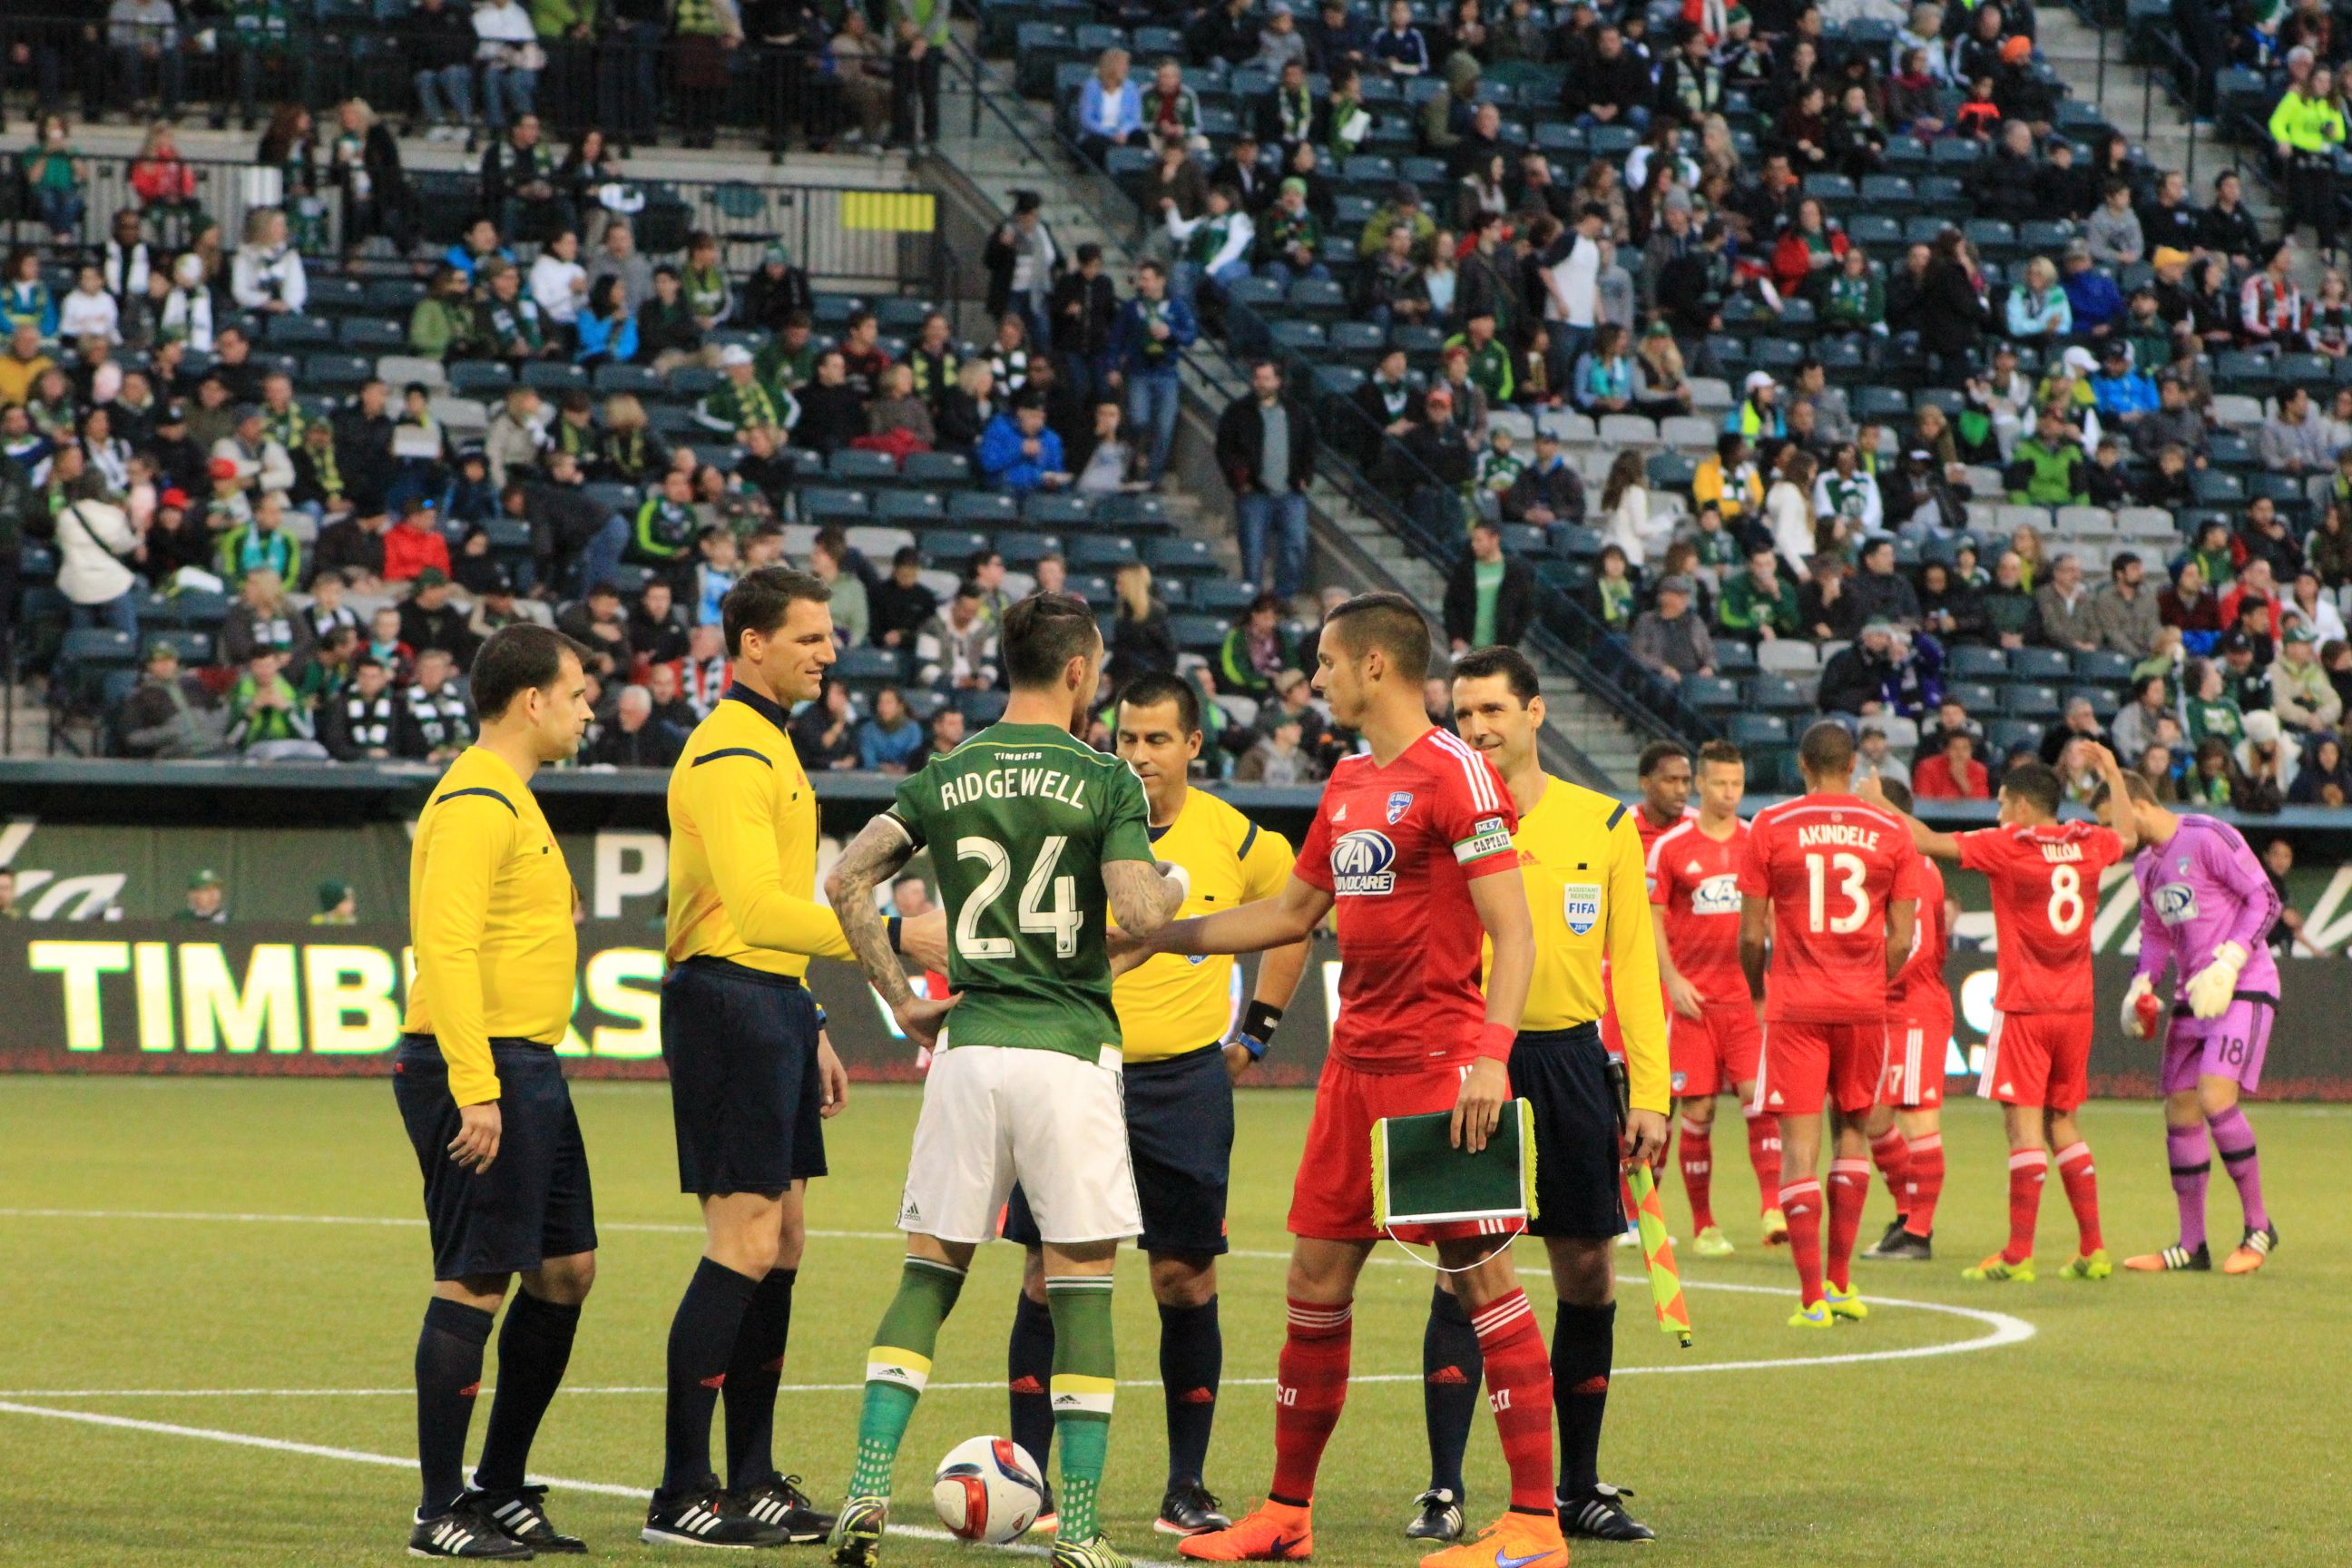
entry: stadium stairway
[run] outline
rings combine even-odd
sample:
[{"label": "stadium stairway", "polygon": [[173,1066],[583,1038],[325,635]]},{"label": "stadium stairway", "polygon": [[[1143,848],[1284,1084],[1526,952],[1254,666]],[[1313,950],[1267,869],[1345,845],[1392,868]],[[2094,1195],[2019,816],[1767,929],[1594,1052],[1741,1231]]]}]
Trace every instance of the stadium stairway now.
[{"label": "stadium stairway", "polygon": [[[2201,206],[2210,201],[2212,180],[2226,167],[2242,167],[2238,150],[2224,143],[2210,122],[2198,126],[2192,141],[2189,115],[2168,92],[2164,79],[2148,67],[2129,59],[2128,23],[2102,28],[2085,21],[2071,5],[2051,5],[2035,9],[2037,50],[2062,76],[2072,97],[2094,107],[2107,123],[2122,131],[2157,168],[2186,173],[2191,199]],[[2267,233],[2275,233],[2282,212],[2266,183],[2258,176],[2244,180],[2246,204]],[[2306,256],[2305,288],[2315,287],[2321,270],[2315,256]]]},{"label": "stadium stairway", "polygon": [[[1140,238],[1124,214],[1127,200],[1105,175],[1083,169],[1059,148],[1043,108],[1020,95],[993,63],[978,59],[973,26],[958,22],[965,66],[946,73],[940,145],[917,174],[953,188],[967,203],[986,210],[990,226],[1002,221],[1013,189],[1034,189],[1042,199],[1042,216],[1066,254],[1087,242],[1101,244],[1109,269],[1125,284]],[[1188,398],[1167,500],[1184,535],[1207,541],[1227,570],[1239,574],[1227,497],[1209,455],[1217,412],[1246,389],[1240,366],[1214,348],[1191,355],[1184,376]],[[1404,593],[1435,616],[1444,595],[1444,578],[1378,518],[1356,507],[1328,479],[1318,478],[1311,492],[1317,565],[1323,578],[1363,591],[1384,589]],[[1638,752],[1648,739],[1551,661],[1538,658],[1549,713],[1544,745],[1547,764],[1576,783],[1622,793],[1633,789]],[[976,118],[972,100],[976,89],[982,100]]]}]

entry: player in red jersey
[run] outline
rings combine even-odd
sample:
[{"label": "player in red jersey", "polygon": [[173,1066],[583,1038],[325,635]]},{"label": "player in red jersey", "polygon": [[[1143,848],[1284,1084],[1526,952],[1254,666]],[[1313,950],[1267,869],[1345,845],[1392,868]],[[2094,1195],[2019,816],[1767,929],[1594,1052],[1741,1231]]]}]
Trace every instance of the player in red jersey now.
[{"label": "player in red jersey", "polygon": [[[1506,1070],[1534,966],[1533,928],[1511,836],[1517,814],[1501,779],[1475,748],[1430,724],[1421,699],[1432,646],[1421,610],[1402,595],[1374,593],[1350,599],[1329,613],[1320,635],[1315,683],[1340,724],[1361,733],[1371,750],[1335,767],[1284,892],[1244,908],[1169,924],[1134,951],[1203,953],[1257,952],[1303,940],[1335,906],[1342,967],[1338,1014],[1289,1214],[1288,1330],[1276,1371],[1276,1469],[1266,1503],[1225,1530],[1183,1539],[1183,1556],[1212,1561],[1301,1561],[1312,1553],[1311,1500],[1320,1457],[1345,1402],[1355,1283],[1381,1232],[1373,1222],[1370,1132],[1376,1119],[1452,1110],[1456,1142],[1482,1149],[1510,1092]],[[1554,1507],[1551,1377],[1543,1340],[1505,1247],[1475,1226],[1440,1227],[1432,1238],[1474,1322],[1510,1478],[1511,1510],[1478,1538],[1423,1558],[1425,1568],[1565,1568],[1569,1554]],[[1492,941],[1493,963],[1481,994],[1481,935]]]},{"label": "player in red jersey", "polygon": [[[1887,1061],[1879,1097],[1864,1125],[1872,1157],[1895,1204],[1895,1216],[1879,1241],[1860,1255],[1867,1260],[1927,1261],[1932,1258],[1933,1221],[1946,1175],[1939,1120],[1946,1063],[1955,1016],[1943,972],[1949,944],[1950,910],[1940,868],[1932,858],[1923,858],[1912,954],[1889,990],[1886,1028]],[[1897,779],[1876,781],[1886,803],[1906,815],[1914,807],[1910,788]],[[1865,785],[1863,798],[1875,798]]]},{"label": "player in red jersey", "polygon": [[[1785,1213],[1802,1298],[1790,1327],[1827,1328],[1838,1318],[1861,1320],[1867,1310],[1852,1286],[1849,1267],[1870,1177],[1863,1126],[1884,1071],[1885,995],[1911,951],[1920,859],[1900,818],[1853,795],[1854,740],[1837,721],[1822,720],[1806,731],[1798,751],[1805,794],[1761,810],[1753,819],[1738,882],[1742,898],[1740,958],[1751,995],[1764,1005],[1764,1064],[1756,1087],[1757,1104],[1781,1116],[1783,1152],[1780,1205]],[[1822,1194],[1816,1169],[1825,1098],[1835,1133],[1826,1262],[1822,1231]],[[1766,987],[1767,916],[1770,916],[1770,985]]]},{"label": "player in red jersey", "polygon": [[[1997,953],[1995,1018],[1986,1044],[1979,1094],[2002,1101],[2009,1141],[2010,1241],[2001,1250],[1962,1272],[1965,1278],[1984,1281],[2033,1280],[2032,1247],[2042,1191],[2053,1156],[2081,1232],[2077,1256],[2061,1270],[2067,1279],[2101,1279],[2113,1272],[2101,1236],[2095,1165],[2073,1114],[2087,1094],[2087,1065],[2093,1032],[2092,929],[2102,871],[2132,855],[2137,832],[2128,814],[2118,814],[2117,828],[2056,820],[2063,788],[2055,771],[2032,762],[2011,767],[2001,779],[1999,826],[1956,835],[1937,833],[1907,817],[1913,839],[1922,851],[1986,875],[1991,891]],[[2074,743],[2116,799],[2124,795],[2124,780],[2113,753],[2092,742]]]},{"label": "player in red jersey", "polygon": [[1693,1215],[1694,1250],[1701,1257],[1726,1257],[1735,1249],[1714,1218],[1711,1205],[1711,1138],[1717,1099],[1726,1089],[1735,1090],[1745,1110],[1749,1155],[1759,1184],[1764,1245],[1784,1244],[1788,1226],[1778,1206],[1781,1153],[1779,1117],[1753,1104],[1762,1036],[1739,964],[1738,874],[1748,830],[1737,813],[1747,782],[1744,757],[1729,742],[1715,741],[1701,748],[1698,764],[1699,811],[1652,838],[1645,858],[1671,1032],[1671,1069],[1681,1137],[1682,1173]]}]

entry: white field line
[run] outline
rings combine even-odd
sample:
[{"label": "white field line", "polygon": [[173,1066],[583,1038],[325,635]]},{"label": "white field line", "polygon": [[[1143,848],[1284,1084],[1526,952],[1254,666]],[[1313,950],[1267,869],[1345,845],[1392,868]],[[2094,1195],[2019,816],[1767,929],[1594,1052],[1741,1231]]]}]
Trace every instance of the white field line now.
[{"label": "white field line", "polygon": [[[131,1418],[80,1410],[60,1410],[0,1400],[0,1414],[52,1419],[158,1436],[174,1436],[331,1460],[409,1470],[415,1467],[414,1458],[337,1447],[302,1443],[221,1429]],[[560,1489],[637,1500],[649,1500],[652,1494],[648,1489],[533,1474],[528,1480]],[[946,1531],[931,1527],[893,1523],[891,1534],[937,1541],[954,1540]],[[998,1550],[1035,1557],[1050,1555],[1050,1547],[1013,1544]],[[1138,1568],[1178,1568],[1176,1565],[1137,1557]]]}]

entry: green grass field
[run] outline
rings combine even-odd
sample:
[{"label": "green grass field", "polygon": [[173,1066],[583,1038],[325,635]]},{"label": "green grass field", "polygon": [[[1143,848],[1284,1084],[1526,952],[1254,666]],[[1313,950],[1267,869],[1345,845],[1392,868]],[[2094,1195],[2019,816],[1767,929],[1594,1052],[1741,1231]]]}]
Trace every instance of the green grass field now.
[{"label": "green grass field", "polygon": [[[1686,1352],[1654,1330],[1640,1282],[1627,1281],[1604,1468],[1661,1532],[1657,1558],[1699,1564],[2342,1564],[2352,1561],[2345,1413],[2352,1390],[2345,1347],[2352,1218],[2342,1173],[2352,1108],[2253,1108],[2284,1250],[2263,1274],[1969,1288],[1957,1270],[2001,1239],[2003,1163],[1990,1109],[1969,1101],[1948,1117],[1951,1172],[1934,1266],[1859,1266],[1874,1317],[1816,1338],[1785,1329],[1794,1283],[1783,1254],[1684,1264],[1698,1342]],[[409,1366],[428,1267],[413,1163],[383,1082],[5,1079],[0,1103],[0,1564],[354,1564],[398,1560],[414,1493]],[[583,1084],[575,1089],[594,1163],[605,1246],[569,1382],[542,1434],[534,1468],[596,1489],[556,1489],[551,1510],[605,1559],[649,1560],[635,1535],[658,1461],[664,1334],[699,1246],[690,1202],[676,1194],[666,1092],[659,1085]],[[828,1140],[835,1175],[816,1189],[778,1431],[778,1455],[829,1505],[847,1477],[864,1346],[895,1278],[894,1206],[917,1098],[908,1089],[860,1088]],[[1429,1276],[1389,1249],[1368,1272],[1357,1304],[1356,1385],[1321,1478],[1318,1562],[1410,1564],[1400,1529],[1424,1474],[1417,1368]],[[1282,1217],[1310,1101],[1300,1092],[1245,1094],[1223,1299],[1228,1378],[1210,1481],[1239,1511],[1264,1486],[1272,1451],[1268,1385],[1281,1331]],[[929,1525],[928,1468],[956,1439],[1003,1427],[1003,1355],[1019,1258],[1006,1247],[986,1253],[949,1329],[899,1475],[900,1521]],[[1153,1314],[1140,1268],[1123,1265],[1118,1314],[1126,1378],[1106,1494],[1114,1537],[1140,1556],[1175,1555],[1150,1529],[1163,1459]],[[2153,1107],[2104,1102],[2086,1110],[2116,1255],[2170,1240],[2174,1215]],[[1469,1457],[1474,1514],[1498,1507],[1500,1459],[1483,1417]],[[974,1549],[907,1537],[889,1551],[906,1567],[975,1561]],[[2054,1181],[2042,1214],[2045,1265],[2071,1255],[2073,1226]],[[1717,1211],[1744,1215],[1751,1196],[1744,1160],[1723,1161]],[[2217,1175],[2211,1213],[2218,1242],[2236,1236],[2236,1196]],[[1678,1181],[1669,1181],[1669,1220],[1688,1232]]]}]

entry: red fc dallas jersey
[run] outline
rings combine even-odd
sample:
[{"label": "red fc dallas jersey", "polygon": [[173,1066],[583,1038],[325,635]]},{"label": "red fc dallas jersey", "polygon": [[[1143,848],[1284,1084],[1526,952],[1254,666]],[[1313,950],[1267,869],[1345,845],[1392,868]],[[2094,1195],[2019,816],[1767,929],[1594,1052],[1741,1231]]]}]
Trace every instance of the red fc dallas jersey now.
[{"label": "red fc dallas jersey", "polygon": [[1889,989],[1885,1008],[1890,1020],[1941,1025],[1948,1033],[1953,1014],[1951,999],[1943,975],[1949,942],[1945,911],[1946,890],[1940,868],[1934,859],[1922,856],[1919,863],[1918,902],[1912,956]]},{"label": "red fc dallas jersey", "polygon": [[1330,1054],[1360,1071],[1399,1072],[1472,1059],[1486,1008],[1480,980],[1483,929],[1468,889],[1472,879],[1518,867],[1510,836],[1518,823],[1513,801],[1491,764],[1466,742],[1432,727],[1383,768],[1360,753],[1335,766],[1295,865],[1295,875],[1334,896],[1341,967]]},{"label": "red fc dallas jersey", "polygon": [[1996,1009],[2003,1013],[2071,1013],[2089,1011],[2093,1003],[2091,942],[2102,871],[2122,857],[2121,841],[2112,830],[2085,821],[1986,828],[1958,835],[1961,867],[1984,873],[1990,887],[1997,950]]},{"label": "red fc dallas jersey", "polygon": [[1764,808],[1751,822],[1738,887],[1743,895],[1769,898],[1774,909],[1773,944],[1766,1002],[1766,1021],[1876,1024],[1884,1020],[1887,991],[1885,911],[1889,903],[1918,898],[1920,858],[1903,822],[1853,796],[1808,795]]},{"label": "red fc dallas jersey", "polygon": [[1675,967],[1698,991],[1709,1006],[1749,1005],[1749,994],[1738,952],[1741,907],[1738,878],[1749,829],[1735,816],[1731,834],[1720,843],[1706,834],[1692,816],[1659,834],[1648,851],[1647,868],[1651,902],[1662,911],[1666,944]]},{"label": "red fc dallas jersey", "polygon": [[1664,824],[1654,823],[1645,805],[1637,803],[1632,812],[1645,860],[1660,837],[1686,823],[1696,820],[1698,813],[1695,806],[1685,805],[1679,818],[1670,820]]}]

